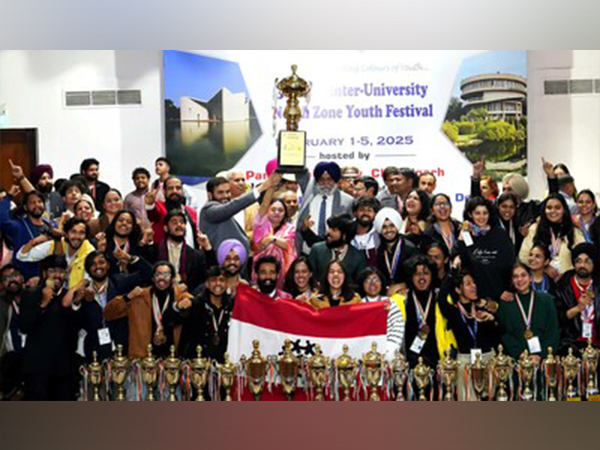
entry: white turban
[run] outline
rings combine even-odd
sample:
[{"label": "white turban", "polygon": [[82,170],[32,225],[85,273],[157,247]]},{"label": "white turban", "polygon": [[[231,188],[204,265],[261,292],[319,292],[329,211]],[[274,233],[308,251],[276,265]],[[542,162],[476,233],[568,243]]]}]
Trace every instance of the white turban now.
[{"label": "white turban", "polygon": [[389,207],[385,207],[380,210],[377,214],[374,220],[374,226],[376,231],[380,234],[382,233],[383,226],[386,220],[390,220],[394,225],[400,234],[402,229],[403,221],[399,212],[394,209]]}]

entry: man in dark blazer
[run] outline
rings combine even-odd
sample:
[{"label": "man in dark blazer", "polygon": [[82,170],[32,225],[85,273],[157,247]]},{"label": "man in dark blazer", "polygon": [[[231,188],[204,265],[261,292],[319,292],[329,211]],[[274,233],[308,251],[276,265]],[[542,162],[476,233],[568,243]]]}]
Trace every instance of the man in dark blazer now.
[{"label": "man in dark blazer", "polygon": [[270,188],[278,185],[281,179],[281,174],[274,172],[262,185],[250,192],[232,200],[230,184],[226,178],[220,177],[212,178],[207,184],[207,193],[209,201],[202,208],[200,214],[199,227],[201,231],[207,235],[213,247],[217,249],[224,240],[235,239],[243,244],[248,254],[250,253],[250,246],[247,234],[234,218],[236,214],[258,201],[261,194]]},{"label": "man in dark blazer", "polygon": [[324,279],[327,267],[332,260],[339,260],[346,271],[351,282],[355,283],[361,271],[367,267],[367,262],[364,253],[349,244],[352,239],[352,218],[348,215],[330,217],[327,222],[328,228],[325,242],[320,242],[314,245],[311,250],[309,255],[309,259],[315,279],[320,282]]},{"label": "man in dark blazer", "polygon": [[303,192],[303,203],[298,214],[296,244],[298,254],[303,253],[308,254],[313,244],[324,240],[326,236],[326,229],[327,219],[333,216],[350,213],[354,199],[349,195],[343,192],[336,186],[341,177],[341,170],[338,164],[334,162],[319,162],[313,171],[314,179],[309,181],[308,171],[304,171],[298,175],[298,180]]}]

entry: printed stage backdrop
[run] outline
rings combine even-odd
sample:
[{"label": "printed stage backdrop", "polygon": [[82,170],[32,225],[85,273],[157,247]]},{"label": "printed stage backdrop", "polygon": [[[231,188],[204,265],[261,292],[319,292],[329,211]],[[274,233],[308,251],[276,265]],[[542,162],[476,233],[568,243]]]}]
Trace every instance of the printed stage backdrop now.
[{"label": "printed stage backdrop", "polygon": [[313,87],[310,97],[302,102],[304,115],[299,128],[307,132],[308,149],[307,164],[312,167],[321,160],[336,160],[341,166],[356,165],[366,174],[380,179],[383,169],[390,165],[435,173],[438,177],[438,192],[450,193],[459,209],[469,188],[472,161],[485,157],[491,170],[500,176],[507,171],[519,170],[526,174],[526,51],[207,51],[190,53],[171,51],[164,52],[166,154],[173,162],[175,172],[190,184],[199,184],[220,171],[236,167],[245,171],[250,183],[263,181],[266,162],[276,157],[276,133],[286,127],[282,114],[286,100],[277,97],[274,81],[291,75],[291,64],[298,64],[298,75],[311,82]]}]

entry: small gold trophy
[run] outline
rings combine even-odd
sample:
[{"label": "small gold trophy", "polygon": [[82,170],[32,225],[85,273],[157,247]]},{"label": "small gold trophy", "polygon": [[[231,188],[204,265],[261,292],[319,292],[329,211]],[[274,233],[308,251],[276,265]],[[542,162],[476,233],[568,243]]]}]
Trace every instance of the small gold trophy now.
[{"label": "small gold trophy", "polygon": [[443,401],[455,401],[455,397],[456,387],[459,375],[459,365],[457,361],[451,358],[450,350],[446,350],[444,359],[438,364],[438,370],[442,383],[442,387],[444,394]]},{"label": "small gold trophy", "polygon": [[268,362],[266,358],[262,357],[259,347],[259,340],[253,340],[253,350],[250,359],[245,362],[245,366],[248,377],[249,388],[254,397],[255,401],[259,401],[263,391],[268,369]]},{"label": "small gold trophy", "polygon": [[220,381],[225,389],[226,396],[225,401],[232,401],[231,391],[234,384],[237,372],[237,368],[235,364],[231,361],[228,353],[225,353],[224,358],[224,363],[217,365],[219,371]]},{"label": "small gold trophy", "polygon": [[569,348],[568,356],[564,357],[562,361],[562,366],[565,379],[568,384],[567,386],[566,397],[567,401],[576,401],[580,400],[579,385],[575,386],[576,381],[581,369],[581,362],[573,353],[573,348]]},{"label": "small gold trophy", "polygon": [[404,355],[398,347],[395,352],[395,358],[390,364],[393,385],[396,391],[396,401],[405,401],[404,390],[406,382],[408,378],[408,374],[409,366]]},{"label": "small gold trophy", "polygon": [[588,401],[600,401],[597,379],[597,371],[600,354],[599,350],[595,349],[592,343],[592,339],[589,339],[587,347],[583,353],[582,358],[585,375],[586,385],[586,397]]},{"label": "small gold trophy", "polygon": [[202,348],[199,344],[196,349],[197,351],[197,357],[191,361],[192,377],[192,381],[198,392],[196,401],[204,401],[203,392],[207,382],[210,369],[210,359],[202,357]]},{"label": "small gold trophy", "polygon": [[512,373],[513,369],[513,363],[511,358],[503,353],[503,346],[499,344],[498,353],[490,362],[491,369],[494,376],[494,380],[496,385],[496,401],[508,401],[509,399],[507,388],[507,384]]},{"label": "small gold trophy", "polygon": [[338,376],[338,380],[344,391],[344,401],[350,401],[350,389],[354,384],[358,368],[355,359],[348,354],[349,349],[347,345],[343,345],[343,353],[335,360],[335,364]]},{"label": "small gold trophy", "polygon": [[544,369],[545,381],[548,393],[547,396],[547,401],[557,401],[557,394],[556,390],[558,385],[558,380],[559,360],[553,353],[553,348],[549,346],[548,351],[548,355],[543,362]]},{"label": "small gold trophy", "polygon": [[519,376],[521,387],[520,397],[522,401],[533,401],[534,399],[533,392],[531,388],[532,381],[534,380],[535,368],[535,363],[533,359],[529,354],[528,350],[525,350],[521,355],[518,368]]},{"label": "small gold trophy", "polygon": [[124,384],[126,380],[129,368],[129,361],[127,357],[123,356],[123,347],[120,343],[117,347],[116,354],[110,362],[109,362],[111,370],[113,383],[116,385],[117,389],[116,401],[125,401],[126,399]]},{"label": "small gold trophy", "polygon": [[427,401],[426,397],[425,392],[429,385],[432,369],[424,364],[424,360],[423,357],[419,357],[417,366],[413,370],[413,375],[416,381],[419,392],[419,401]]},{"label": "small gold trophy", "polygon": [[158,361],[154,357],[152,353],[153,344],[149,344],[147,356],[142,360],[141,364],[141,368],[143,376],[144,381],[147,387],[148,392],[146,400],[149,401],[155,401],[155,397],[154,392],[155,386],[158,376]]},{"label": "small gold trophy", "polygon": [[297,172],[304,168],[306,164],[306,134],[302,131],[298,131],[299,123],[302,116],[302,111],[299,105],[299,98],[306,97],[311,90],[311,84],[297,75],[297,65],[292,65],[292,75],[282,80],[275,80],[276,87],[282,95],[288,99],[283,115],[286,120],[286,130],[280,132],[279,136],[278,159],[278,170],[282,172]]},{"label": "small gold trophy", "polygon": [[100,394],[100,387],[102,383],[102,365],[98,362],[97,357],[97,353],[95,350],[93,353],[93,361],[88,367],[89,376],[90,382],[93,388],[93,401],[101,401]]},{"label": "small gold trophy", "polygon": [[310,378],[316,390],[315,401],[324,401],[324,389],[327,377],[327,371],[328,371],[330,362],[328,358],[323,355],[320,344],[315,344],[315,354],[310,357],[308,363],[310,374]]},{"label": "small gold trophy", "polygon": [[180,378],[180,374],[181,360],[175,357],[175,346],[171,344],[170,351],[170,355],[165,361],[165,374],[167,383],[169,387],[169,401],[176,401],[176,389]]},{"label": "small gold trophy", "polygon": [[288,401],[292,401],[296,387],[298,378],[298,367],[299,363],[298,359],[294,354],[292,348],[292,344],[290,340],[286,338],[284,345],[284,350],[283,355],[278,359],[279,373],[283,391]]},{"label": "small gold trophy", "polygon": [[377,351],[377,342],[372,343],[371,351],[367,352],[363,357],[363,364],[366,374],[367,382],[371,387],[370,401],[380,401],[380,397],[378,391],[378,387],[382,377],[385,364],[385,356]]},{"label": "small gold trophy", "polygon": [[480,353],[477,353],[475,363],[469,365],[469,370],[471,382],[476,397],[476,401],[481,401],[482,399],[483,393],[485,390],[486,381],[488,376],[488,369],[487,364],[483,363]]}]

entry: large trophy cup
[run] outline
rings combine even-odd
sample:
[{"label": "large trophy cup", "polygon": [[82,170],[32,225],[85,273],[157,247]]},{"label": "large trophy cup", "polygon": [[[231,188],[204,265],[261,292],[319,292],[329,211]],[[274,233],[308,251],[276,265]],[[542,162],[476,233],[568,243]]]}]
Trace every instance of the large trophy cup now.
[{"label": "large trophy cup", "polygon": [[441,386],[443,394],[443,401],[455,401],[455,395],[459,374],[459,363],[455,360],[451,358],[450,350],[446,350],[444,359],[438,364],[438,370],[441,380]]},{"label": "large trophy cup", "polygon": [[266,358],[262,357],[259,347],[260,345],[258,340],[253,340],[253,350],[250,359],[245,361],[245,367],[248,378],[249,388],[254,397],[255,401],[259,401],[263,392],[268,368],[268,362]]},{"label": "large trophy cup", "polygon": [[584,351],[582,355],[582,361],[584,370],[586,386],[586,399],[589,401],[598,401],[600,400],[597,377],[597,371],[600,354],[600,351],[594,348],[591,338],[589,339],[587,348]]},{"label": "large trophy cup", "polygon": [[432,369],[424,364],[424,360],[423,357],[419,357],[417,366],[413,370],[413,375],[418,387],[419,391],[419,401],[427,401],[425,393],[430,384],[430,380],[432,373]]},{"label": "large trophy cup", "polygon": [[349,349],[347,345],[343,345],[343,353],[335,361],[335,365],[337,372],[338,380],[344,391],[344,401],[350,401],[350,389],[354,384],[358,368],[355,360],[348,353]]},{"label": "large trophy cup", "polygon": [[165,361],[164,367],[166,380],[169,387],[169,401],[176,401],[176,389],[179,382],[180,376],[181,361],[175,355],[175,347],[173,344],[170,348],[170,355]]},{"label": "large trophy cup", "polygon": [[299,104],[299,99],[308,95],[311,89],[311,84],[297,75],[297,65],[292,65],[292,75],[281,80],[275,80],[276,87],[282,96],[287,98],[287,103],[283,115],[286,120],[286,130],[280,132],[279,137],[278,160],[278,171],[283,172],[297,172],[303,169],[306,164],[306,134],[302,131],[298,131],[299,127],[299,122],[302,117],[302,111]]},{"label": "large trophy cup", "polygon": [[315,397],[315,401],[325,401],[324,393],[324,389],[327,378],[327,372],[328,372],[330,363],[328,358],[323,355],[320,344],[315,344],[315,354],[310,357],[308,363],[309,370],[312,383],[315,387],[316,392]]},{"label": "large trophy cup", "polygon": [[385,356],[377,351],[377,343],[373,341],[370,351],[363,355],[363,366],[365,371],[367,382],[371,387],[371,394],[369,400],[372,401],[380,401],[381,399],[378,391],[378,387],[382,377],[385,366]]},{"label": "large trophy cup", "polygon": [[395,352],[395,358],[390,364],[391,377],[396,394],[396,401],[405,401],[404,391],[406,383],[408,376],[409,366],[404,355],[398,347]]},{"label": "large trophy cup", "polygon": [[525,350],[519,359],[518,369],[519,379],[521,387],[520,392],[520,399],[523,401],[533,401],[534,397],[532,387],[532,382],[536,382],[534,380],[536,366],[534,360],[529,354],[528,350]]},{"label": "large trophy cup", "polygon": [[566,397],[567,401],[575,401],[580,399],[579,387],[578,383],[576,388],[577,379],[581,370],[581,361],[573,353],[573,348],[569,348],[568,356],[564,357],[562,361],[562,366],[565,380],[567,384]]},{"label": "large trophy cup", "polygon": [[[477,353],[475,363],[469,365],[469,372],[471,384],[475,393],[476,401],[481,401],[485,390],[486,382],[488,378],[488,369],[487,364],[483,363],[480,353]],[[468,389],[468,385],[466,388]]]},{"label": "large trophy cup", "polygon": [[545,382],[546,386],[547,394],[547,401],[557,401],[558,399],[557,395],[558,377],[560,363],[558,358],[554,355],[552,347],[548,347],[548,354],[546,358],[543,362]]},{"label": "large trophy cup", "polygon": [[286,339],[284,345],[284,350],[282,356],[278,359],[279,375],[282,385],[282,389],[288,401],[293,400],[294,393],[297,385],[299,360],[294,354],[292,348],[292,342],[288,339]]},{"label": "large trophy cup", "polygon": [[95,350],[93,353],[93,361],[88,367],[89,377],[90,383],[93,389],[93,401],[101,401],[100,394],[100,387],[102,383],[103,374],[102,365],[98,362],[97,357],[97,353]]},{"label": "large trophy cup", "polygon": [[218,364],[217,366],[219,373],[220,384],[222,384],[225,389],[225,401],[232,401],[231,391],[234,384],[237,373],[237,368],[235,364],[231,361],[228,353],[225,353],[224,358],[224,364]]},{"label": "large trophy cup", "polygon": [[509,399],[507,388],[508,383],[513,371],[513,363],[511,358],[503,353],[503,345],[499,345],[498,350],[498,354],[490,360],[490,364],[496,386],[495,393],[496,391],[496,401],[508,401]]},{"label": "large trophy cup", "polygon": [[116,401],[125,401],[126,399],[124,384],[126,380],[129,368],[129,361],[127,357],[123,356],[123,347],[120,343],[117,347],[116,354],[109,363],[113,382],[117,388]]},{"label": "large trophy cup", "polygon": [[206,386],[211,365],[210,360],[202,357],[202,347],[198,344],[197,349],[197,357],[191,361],[192,381],[198,392],[196,400],[199,401],[204,401],[204,397],[203,394],[205,386]]},{"label": "large trophy cup", "polygon": [[148,393],[146,399],[148,401],[155,401],[155,396],[154,394],[155,386],[158,376],[158,361],[154,357],[152,353],[153,344],[149,344],[147,356],[141,361],[141,367],[143,379],[145,384],[146,384]]}]

